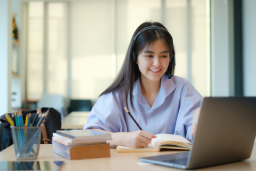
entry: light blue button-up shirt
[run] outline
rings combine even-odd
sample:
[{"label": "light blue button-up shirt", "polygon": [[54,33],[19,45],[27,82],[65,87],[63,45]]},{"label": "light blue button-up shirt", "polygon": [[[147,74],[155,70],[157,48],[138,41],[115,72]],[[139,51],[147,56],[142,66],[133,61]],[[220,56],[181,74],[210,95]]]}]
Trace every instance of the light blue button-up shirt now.
[{"label": "light blue button-up shirt", "polygon": [[[175,76],[169,79],[164,75],[161,79],[161,85],[160,90],[151,108],[141,92],[140,80],[136,80],[134,83],[134,87],[132,95],[132,99],[135,109],[134,111],[130,104],[129,96],[128,99],[128,109],[142,129],[144,131],[150,132],[153,134],[167,133],[180,135],[191,141],[192,141],[191,132],[193,120],[193,116],[196,108],[200,107],[200,102],[202,97],[196,89],[185,79]],[[134,122],[130,116],[125,112],[124,107],[126,107],[124,92],[122,88],[117,91],[105,94],[98,99],[91,112],[87,120],[87,123],[84,127],[84,129],[93,128],[97,128],[111,132],[130,132],[139,130],[138,126]]]}]

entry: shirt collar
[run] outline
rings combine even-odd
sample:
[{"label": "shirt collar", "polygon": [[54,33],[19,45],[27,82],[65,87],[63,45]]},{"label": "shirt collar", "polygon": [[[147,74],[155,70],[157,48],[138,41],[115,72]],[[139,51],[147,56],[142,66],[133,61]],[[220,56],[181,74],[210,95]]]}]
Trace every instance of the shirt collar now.
[{"label": "shirt collar", "polygon": [[161,86],[159,94],[162,93],[162,95],[165,99],[176,87],[176,86],[172,79],[168,79],[168,76],[164,75],[163,77],[162,75],[161,82]]},{"label": "shirt collar", "polygon": [[133,96],[135,96],[140,104],[144,106],[145,103],[142,92],[141,93],[141,89],[140,78],[138,78],[134,83],[133,90],[133,94],[132,92]]},{"label": "shirt collar", "polygon": [[[165,98],[175,90],[176,86],[172,79],[167,79],[169,78],[165,75],[163,75],[161,79],[161,83],[160,90],[154,103],[152,107],[155,106],[154,108],[160,105],[164,102]],[[133,92],[133,96],[135,96],[140,104],[146,107],[145,104],[149,105],[148,104],[145,100],[145,99],[141,91],[141,86],[139,78],[134,82]]]}]

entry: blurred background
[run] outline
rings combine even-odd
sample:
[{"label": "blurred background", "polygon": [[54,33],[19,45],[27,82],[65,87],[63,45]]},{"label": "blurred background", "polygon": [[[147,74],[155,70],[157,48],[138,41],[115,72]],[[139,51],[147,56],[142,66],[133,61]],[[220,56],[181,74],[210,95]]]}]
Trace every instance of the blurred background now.
[{"label": "blurred background", "polygon": [[256,0],[57,0],[53,1],[45,0],[0,0],[0,7],[0,114],[20,109],[25,110],[44,106],[50,108],[49,104],[59,110],[65,116],[72,111],[90,110],[102,91],[109,86],[120,70],[133,33],[142,22],[149,21],[157,21],[165,25],[173,37],[176,53],[176,62],[175,75],[182,77],[190,81],[202,96],[256,96],[256,82],[253,75],[256,71],[254,64],[256,60],[254,50],[256,42],[256,24],[254,20],[256,4]]}]

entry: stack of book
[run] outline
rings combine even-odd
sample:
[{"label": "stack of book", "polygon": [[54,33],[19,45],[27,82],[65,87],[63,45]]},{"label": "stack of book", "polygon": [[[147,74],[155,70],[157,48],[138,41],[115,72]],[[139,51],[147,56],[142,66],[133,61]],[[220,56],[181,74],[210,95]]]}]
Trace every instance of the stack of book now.
[{"label": "stack of book", "polygon": [[97,158],[110,157],[110,146],[108,142],[107,144],[107,141],[112,139],[111,134],[96,131],[92,130],[70,130],[64,131],[60,130],[55,133],[53,133],[52,141],[53,147],[54,152],[67,158],[71,160],[85,159],[90,158]]}]

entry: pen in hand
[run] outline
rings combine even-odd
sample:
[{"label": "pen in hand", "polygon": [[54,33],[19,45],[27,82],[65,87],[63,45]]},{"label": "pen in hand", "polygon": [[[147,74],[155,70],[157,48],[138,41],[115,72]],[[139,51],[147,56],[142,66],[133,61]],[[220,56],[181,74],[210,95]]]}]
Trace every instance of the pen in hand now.
[{"label": "pen in hand", "polygon": [[127,108],[127,107],[124,108],[125,110],[130,116],[136,124],[141,131],[142,129],[133,117]]},{"label": "pen in hand", "polygon": [[[142,130],[142,129],[133,117],[127,108],[128,107],[124,107],[125,110],[130,116],[133,120],[140,130]],[[152,138],[156,138],[156,137],[154,134]],[[151,141],[148,145],[152,145]],[[150,138],[150,140],[151,140],[151,139]]]}]

